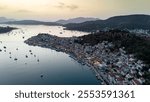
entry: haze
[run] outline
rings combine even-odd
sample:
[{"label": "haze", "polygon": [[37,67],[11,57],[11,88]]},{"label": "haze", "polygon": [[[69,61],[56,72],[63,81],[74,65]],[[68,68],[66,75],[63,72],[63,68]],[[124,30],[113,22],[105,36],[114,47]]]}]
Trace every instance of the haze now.
[{"label": "haze", "polygon": [[77,17],[95,17],[103,19],[105,19],[109,17],[117,15],[136,14],[150,14],[150,8],[149,3],[150,5],[150,0],[0,0],[0,16],[12,18],[17,19],[27,19],[46,20],[51,20],[51,21],[59,19],[65,19]]}]

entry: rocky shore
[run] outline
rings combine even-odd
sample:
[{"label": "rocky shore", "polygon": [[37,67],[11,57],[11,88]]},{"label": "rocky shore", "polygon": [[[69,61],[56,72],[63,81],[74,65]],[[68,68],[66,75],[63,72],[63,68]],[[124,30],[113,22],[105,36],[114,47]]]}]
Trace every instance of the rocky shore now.
[{"label": "rocky shore", "polygon": [[[114,50],[115,49],[115,45],[112,43],[107,41],[103,41],[98,43],[94,45],[90,45],[86,43],[84,44],[77,43],[77,41],[80,39],[77,37],[71,37],[67,38],[63,37],[59,37],[48,34],[39,34],[36,36],[34,36],[25,41],[26,44],[33,46],[38,46],[46,48],[55,49],[53,50],[64,52],[68,54],[73,58],[82,64],[91,67],[95,73],[98,80],[101,80],[101,84],[118,85],[140,85],[144,83],[145,81],[145,79],[143,77],[144,73],[142,70],[145,65],[141,60],[137,60],[132,54],[127,54],[124,47]],[[81,37],[80,40],[82,40]]]}]

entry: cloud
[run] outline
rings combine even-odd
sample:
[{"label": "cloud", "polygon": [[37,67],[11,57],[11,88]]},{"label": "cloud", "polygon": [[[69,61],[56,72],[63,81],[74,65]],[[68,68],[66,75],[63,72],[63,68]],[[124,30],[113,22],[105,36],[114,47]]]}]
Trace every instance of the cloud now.
[{"label": "cloud", "polygon": [[19,10],[18,10],[15,12],[22,13],[31,13],[32,11],[21,9]]},{"label": "cloud", "polygon": [[61,2],[59,2],[59,6],[57,6],[61,8],[66,6],[65,5],[65,4]]},{"label": "cloud", "polygon": [[55,7],[62,9],[66,9],[75,10],[79,8],[79,6],[78,5],[70,4],[69,5],[61,2],[60,3],[59,1],[58,6]]},{"label": "cloud", "polygon": [[69,5],[65,7],[69,8],[70,10],[74,10],[80,8],[76,5]]}]

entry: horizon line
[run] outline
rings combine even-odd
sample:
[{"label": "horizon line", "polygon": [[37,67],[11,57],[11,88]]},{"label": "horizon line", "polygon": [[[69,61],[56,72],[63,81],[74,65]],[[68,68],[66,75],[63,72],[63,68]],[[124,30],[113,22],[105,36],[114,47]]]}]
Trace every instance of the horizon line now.
[{"label": "horizon line", "polygon": [[55,22],[61,20],[66,20],[78,18],[95,18],[101,20],[106,20],[113,17],[126,16],[139,15],[141,15],[150,16],[150,14],[138,13],[135,13],[131,14],[127,14],[113,15],[102,19],[99,17],[94,16],[96,17],[93,16],[78,16],[70,18],[63,18],[65,19],[61,18],[56,19],[58,20],[54,20],[46,19],[48,20],[40,19],[35,19],[37,18],[33,19],[34,18],[28,19],[29,18],[24,19],[20,19],[16,18],[17,19],[13,18],[4,16],[0,16],[0,18],[5,17],[3,18],[10,19],[14,19],[14,21],[18,21],[27,20],[31,20],[35,21],[33,20],[38,21],[51,22]]}]

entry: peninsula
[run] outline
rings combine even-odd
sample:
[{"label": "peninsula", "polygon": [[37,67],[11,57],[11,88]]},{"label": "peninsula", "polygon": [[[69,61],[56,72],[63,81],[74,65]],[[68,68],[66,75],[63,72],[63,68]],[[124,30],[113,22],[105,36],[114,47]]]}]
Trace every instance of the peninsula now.
[{"label": "peninsula", "polygon": [[6,33],[11,31],[17,29],[17,28],[6,26],[8,27],[0,27],[0,35],[2,33]]},{"label": "peninsula", "polygon": [[[91,67],[94,72],[95,72],[97,79],[101,81],[101,84],[118,85],[134,85],[149,84],[150,71],[149,66],[149,55],[145,56],[146,52],[140,52],[144,50],[148,52],[149,45],[150,43],[146,43],[149,42],[148,38],[144,37],[140,37],[135,35],[128,32],[116,31],[109,31],[107,32],[100,32],[79,37],[58,37],[53,35],[47,34],[39,34],[36,36],[34,36],[25,41],[26,44],[33,46],[38,46],[46,48],[54,49],[54,50],[63,52],[68,54],[73,58],[82,64]],[[137,47],[141,45],[142,50]]]}]

